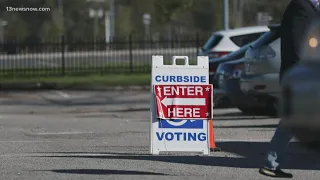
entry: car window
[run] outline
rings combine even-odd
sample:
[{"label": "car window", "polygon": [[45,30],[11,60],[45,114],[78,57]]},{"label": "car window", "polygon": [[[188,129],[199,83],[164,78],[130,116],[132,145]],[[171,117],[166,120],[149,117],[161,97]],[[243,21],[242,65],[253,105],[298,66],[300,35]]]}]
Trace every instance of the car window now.
[{"label": "car window", "polygon": [[242,47],[238,50],[233,52],[226,56],[225,57],[225,58],[232,59],[239,59],[244,57],[247,50],[252,43],[250,43]]},{"label": "car window", "polygon": [[280,37],[280,31],[276,30],[272,30],[268,32],[263,35],[254,43],[252,45],[253,48],[257,48],[264,45],[268,44],[272,42]]},{"label": "car window", "polygon": [[234,36],[230,37],[231,41],[233,41],[237,46],[241,47],[250,43],[256,40],[264,34],[266,32],[259,32],[261,33],[248,34],[244,35]]},{"label": "car window", "polygon": [[204,50],[208,50],[213,48],[214,47],[220,42],[223,37],[224,36],[220,35],[215,34],[211,36],[205,44],[203,48]]}]

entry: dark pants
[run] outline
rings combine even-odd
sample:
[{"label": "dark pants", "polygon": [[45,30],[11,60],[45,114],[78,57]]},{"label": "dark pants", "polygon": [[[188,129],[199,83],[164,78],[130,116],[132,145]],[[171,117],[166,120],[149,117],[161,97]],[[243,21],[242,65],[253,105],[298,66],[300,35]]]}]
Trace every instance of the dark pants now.
[{"label": "dark pants", "polygon": [[275,170],[276,169],[280,169],[281,161],[281,159],[290,141],[293,137],[293,136],[282,127],[281,122],[283,120],[280,120],[280,122],[269,145],[267,154],[265,158],[264,167]]}]

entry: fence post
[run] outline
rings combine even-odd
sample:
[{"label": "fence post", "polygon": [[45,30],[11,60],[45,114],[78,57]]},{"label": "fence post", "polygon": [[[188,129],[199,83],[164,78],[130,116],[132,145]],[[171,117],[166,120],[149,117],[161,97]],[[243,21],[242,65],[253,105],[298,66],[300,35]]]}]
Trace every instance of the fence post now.
[{"label": "fence post", "polygon": [[149,44],[150,42],[149,48],[152,49],[153,49],[153,35],[151,34],[149,38]]},{"label": "fence post", "polygon": [[130,73],[133,73],[133,69],[134,71],[133,66],[133,61],[132,48],[133,48],[132,45],[132,34],[130,34],[129,37],[129,54],[130,68]]},{"label": "fence post", "polygon": [[170,40],[171,44],[171,48],[174,48],[174,39],[171,35]]},{"label": "fence post", "polygon": [[199,34],[197,31],[196,36],[196,54],[199,55],[200,42],[199,38]]},{"label": "fence post", "polygon": [[66,44],[65,43],[65,38],[63,34],[61,37],[61,55],[62,53],[61,66],[62,76],[65,76],[65,48]]}]

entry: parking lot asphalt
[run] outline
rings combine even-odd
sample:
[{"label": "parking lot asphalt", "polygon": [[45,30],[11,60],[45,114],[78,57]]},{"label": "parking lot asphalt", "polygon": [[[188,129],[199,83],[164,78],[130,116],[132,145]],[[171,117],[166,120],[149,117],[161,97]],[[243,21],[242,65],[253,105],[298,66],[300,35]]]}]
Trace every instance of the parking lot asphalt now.
[{"label": "parking lot asphalt", "polygon": [[[0,92],[0,179],[117,179],[210,179],[225,180],[229,179],[246,180],[256,180],[271,179],[261,175],[257,172],[269,141],[272,136],[279,119],[262,116],[244,116],[236,109],[214,109],[214,129],[217,146],[221,148],[222,152],[212,152],[210,156],[204,156],[196,154],[184,153],[163,154],[158,156],[148,155],[149,151],[150,93],[142,92],[97,92],[47,91],[45,92]],[[294,179],[301,179],[316,180],[320,179],[320,157],[301,148],[297,142],[292,142],[284,156],[286,160],[282,167],[294,175]]]}]

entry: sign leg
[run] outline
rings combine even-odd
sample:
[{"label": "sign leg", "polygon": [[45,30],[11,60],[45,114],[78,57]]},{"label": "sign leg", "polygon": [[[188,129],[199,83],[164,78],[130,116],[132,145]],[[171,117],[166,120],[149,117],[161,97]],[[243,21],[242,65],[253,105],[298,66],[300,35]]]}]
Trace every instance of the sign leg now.
[{"label": "sign leg", "polygon": [[152,149],[151,152],[152,155],[159,155],[160,153],[161,152],[157,149]]}]

